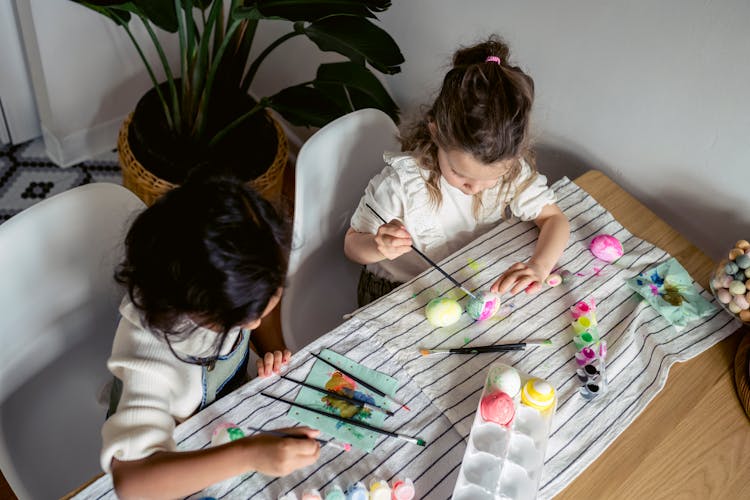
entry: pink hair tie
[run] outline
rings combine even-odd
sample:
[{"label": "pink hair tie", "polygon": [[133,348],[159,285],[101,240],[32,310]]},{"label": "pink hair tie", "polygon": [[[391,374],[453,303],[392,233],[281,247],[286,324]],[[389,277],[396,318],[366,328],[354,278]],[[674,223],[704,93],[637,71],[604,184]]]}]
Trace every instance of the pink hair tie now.
[{"label": "pink hair tie", "polygon": [[501,60],[499,57],[495,56],[488,56],[485,61],[486,62],[494,62],[498,64],[501,64]]}]

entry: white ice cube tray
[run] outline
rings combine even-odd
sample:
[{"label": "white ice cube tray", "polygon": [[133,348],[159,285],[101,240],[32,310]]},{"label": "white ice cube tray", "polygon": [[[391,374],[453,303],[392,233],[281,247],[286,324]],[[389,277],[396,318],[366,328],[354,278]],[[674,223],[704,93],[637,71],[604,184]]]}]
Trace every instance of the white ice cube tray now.
[{"label": "white ice cube tray", "polygon": [[[476,413],[452,499],[457,500],[516,500],[535,499],[538,490],[551,423],[557,402],[556,398],[550,407],[542,412],[521,402],[520,394],[514,398],[516,414],[510,427],[483,420],[480,409],[481,399],[494,390],[487,379],[485,383]],[[533,377],[522,372],[517,371],[521,379],[521,388]],[[493,368],[506,365],[495,362],[488,371],[488,375]]]}]

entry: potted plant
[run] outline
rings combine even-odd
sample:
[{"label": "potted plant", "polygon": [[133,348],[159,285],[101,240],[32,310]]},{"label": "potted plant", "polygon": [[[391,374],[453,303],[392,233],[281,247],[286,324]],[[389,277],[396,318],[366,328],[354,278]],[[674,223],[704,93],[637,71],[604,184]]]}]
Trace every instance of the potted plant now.
[{"label": "potted plant", "polygon": [[[149,204],[169,189],[182,182],[194,167],[208,163],[213,168],[230,171],[249,181],[270,199],[275,200],[280,192],[281,176],[287,160],[286,138],[279,125],[267,111],[274,110],[294,125],[319,127],[340,116],[356,109],[370,107],[379,108],[398,121],[398,107],[369,67],[387,75],[398,72],[404,59],[395,41],[373,22],[376,13],[386,10],[392,3],[388,0],[85,0],[73,0],[104,15],[125,29],[142,59],[154,87],[142,97],[121,128],[118,146],[123,172],[123,183]],[[314,79],[282,89],[275,94],[254,100],[247,94],[259,67],[276,47],[297,36],[305,36],[321,50],[337,52],[348,59],[343,62],[321,64]],[[264,47],[252,61],[250,55],[258,22],[290,21],[292,30]],[[142,23],[156,49],[167,81],[160,82],[130,28],[130,22]],[[157,28],[176,34],[179,42],[179,67],[172,68],[156,33]]]}]

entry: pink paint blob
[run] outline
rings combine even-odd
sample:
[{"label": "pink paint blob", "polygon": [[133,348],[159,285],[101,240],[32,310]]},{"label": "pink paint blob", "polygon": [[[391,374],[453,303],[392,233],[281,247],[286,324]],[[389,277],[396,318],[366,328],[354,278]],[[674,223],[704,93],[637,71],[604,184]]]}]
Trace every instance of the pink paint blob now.
[{"label": "pink paint blob", "polygon": [[620,258],[624,254],[622,245],[618,239],[610,235],[605,234],[603,235],[598,235],[593,238],[588,248],[595,257],[606,262],[611,263]]}]

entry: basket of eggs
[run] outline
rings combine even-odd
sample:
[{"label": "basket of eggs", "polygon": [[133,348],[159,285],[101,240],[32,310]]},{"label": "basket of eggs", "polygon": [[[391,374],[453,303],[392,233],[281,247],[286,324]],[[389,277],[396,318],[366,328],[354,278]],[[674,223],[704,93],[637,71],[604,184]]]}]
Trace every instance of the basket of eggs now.
[{"label": "basket of eggs", "polygon": [[710,281],[711,291],[723,307],[745,324],[750,324],[750,242],[740,239],[730,251],[727,259],[722,260],[712,274]]}]

